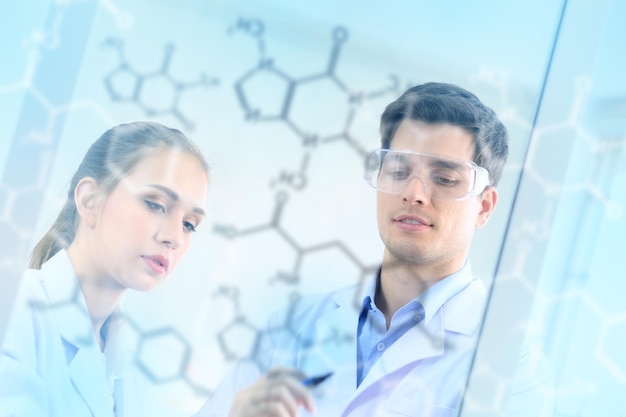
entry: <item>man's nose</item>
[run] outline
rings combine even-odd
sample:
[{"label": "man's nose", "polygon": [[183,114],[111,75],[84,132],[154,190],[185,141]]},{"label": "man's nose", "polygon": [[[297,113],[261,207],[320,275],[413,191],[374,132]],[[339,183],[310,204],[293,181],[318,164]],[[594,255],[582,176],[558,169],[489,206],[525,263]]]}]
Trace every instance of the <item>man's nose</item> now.
[{"label": "man's nose", "polygon": [[415,175],[408,179],[405,187],[401,194],[404,201],[410,204],[428,204],[430,201],[429,191],[426,184],[421,176]]}]

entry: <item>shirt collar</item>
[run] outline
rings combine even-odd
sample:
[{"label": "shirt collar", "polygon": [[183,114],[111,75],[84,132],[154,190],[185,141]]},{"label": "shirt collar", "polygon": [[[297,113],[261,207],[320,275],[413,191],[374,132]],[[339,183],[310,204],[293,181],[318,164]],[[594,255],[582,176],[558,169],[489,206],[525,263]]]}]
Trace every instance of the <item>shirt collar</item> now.
[{"label": "shirt collar", "polygon": [[[428,323],[431,319],[444,304],[465,287],[471,283],[472,279],[471,265],[468,259],[460,270],[444,278],[429,288],[421,294],[409,302],[416,302],[422,305],[424,310],[424,323]],[[375,304],[375,296],[379,287],[381,272],[381,266],[370,280],[365,290],[365,294],[362,300],[361,311],[365,311],[371,308],[378,308]]]},{"label": "shirt collar", "polygon": [[381,273],[381,267],[379,267],[367,284],[364,288],[364,295],[362,299],[361,311],[369,310],[371,308],[377,308],[374,301],[375,299],[375,295],[379,285]]}]

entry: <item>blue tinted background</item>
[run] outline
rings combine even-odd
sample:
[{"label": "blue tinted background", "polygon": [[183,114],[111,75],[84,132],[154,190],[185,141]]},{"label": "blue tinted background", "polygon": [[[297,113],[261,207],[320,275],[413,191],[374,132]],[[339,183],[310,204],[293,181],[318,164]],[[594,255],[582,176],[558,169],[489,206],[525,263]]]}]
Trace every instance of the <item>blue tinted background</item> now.
[{"label": "blue tinted background", "polygon": [[374,193],[361,181],[361,155],[378,144],[377,124],[382,108],[411,84],[432,81],[454,82],[471,90],[497,111],[511,132],[511,154],[500,188],[501,202],[489,225],[478,233],[472,252],[473,271],[489,285],[496,279],[476,362],[476,380],[470,379],[465,415],[497,415],[502,407],[495,396],[481,395],[494,384],[480,384],[485,373],[506,388],[520,343],[530,338],[538,341],[554,367],[557,382],[555,416],[618,416],[626,410],[620,395],[626,382],[624,272],[616,265],[624,250],[626,187],[624,51],[626,6],[620,1],[459,1],[331,2],[157,0],[45,1],[30,0],[3,5],[0,15],[0,40],[4,57],[0,72],[0,176],[0,273],[0,336],[8,317],[13,293],[31,247],[50,225],[61,206],[68,181],[88,146],[111,125],[148,118],[181,129],[199,144],[209,159],[213,172],[209,217],[180,267],[166,283],[149,294],[128,294],[124,302],[137,336],[136,374],[155,401],[154,415],[185,415],[199,407],[236,358],[250,356],[257,333],[269,312],[303,294],[331,289],[368,278],[383,253],[375,227]]}]

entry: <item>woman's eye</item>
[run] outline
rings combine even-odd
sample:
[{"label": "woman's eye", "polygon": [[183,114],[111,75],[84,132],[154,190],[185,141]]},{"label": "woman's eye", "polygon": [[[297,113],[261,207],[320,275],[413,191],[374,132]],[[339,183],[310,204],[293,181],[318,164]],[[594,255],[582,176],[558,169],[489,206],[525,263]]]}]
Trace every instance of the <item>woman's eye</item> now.
[{"label": "woman's eye", "polygon": [[154,202],[149,200],[144,200],[144,202],[149,209],[155,212],[164,213],[166,212],[165,207],[160,204]]},{"label": "woman's eye", "polygon": [[195,232],[196,230],[196,229],[195,225],[187,221],[183,221],[183,225],[186,230],[186,231],[191,232]]}]

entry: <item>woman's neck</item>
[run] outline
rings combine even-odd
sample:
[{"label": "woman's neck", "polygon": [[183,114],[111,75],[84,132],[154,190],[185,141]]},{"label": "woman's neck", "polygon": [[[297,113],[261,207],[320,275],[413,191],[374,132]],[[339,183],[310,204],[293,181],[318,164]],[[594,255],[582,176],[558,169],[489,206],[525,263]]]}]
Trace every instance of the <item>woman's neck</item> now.
[{"label": "woman's neck", "polygon": [[105,346],[101,336],[101,330],[104,323],[116,309],[126,289],[111,277],[99,275],[90,260],[93,259],[89,254],[84,252],[80,246],[73,243],[67,251],[83,295],[94,333],[101,349]]}]

